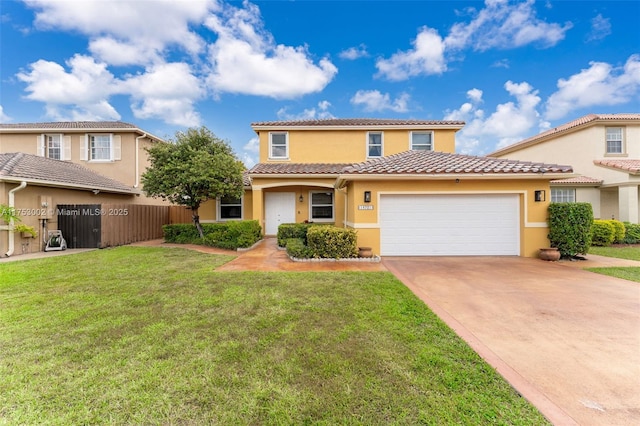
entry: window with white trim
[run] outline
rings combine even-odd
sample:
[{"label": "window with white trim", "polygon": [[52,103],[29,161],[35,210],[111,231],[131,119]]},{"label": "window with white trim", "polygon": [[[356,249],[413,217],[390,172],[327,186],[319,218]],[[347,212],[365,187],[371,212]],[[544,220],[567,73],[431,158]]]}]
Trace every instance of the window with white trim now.
[{"label": "window with white trim", "polygon": [[50,158],[60,160],[62,159],[62,135],[58,134],[45,134],[44,137],[44,156]]},{"label": "window with white trim", "polygon": [[620,127],[606,127],[606,154],[624,154],[623,133],[623,129]]},{"label": "window with white trim", "polygon": [[218,216],[220,220],[238,220],[242,219],[242,198],[227,197],[223,197],[219,199],[218,208]]},{"label": "window with white trim", "polygon": [[428,132],[416,131],[411,131],[410,138],[411,150],[433,150],[433,132],[429,131]]},{"label": "window with white trim", "polygon": [[557,203],[576,202],[575,192],[575,188],[551,188],[551,202]]},{"label": "window with white trim", "polygon": [[367,157],[381,157],[383,154],[383,132],[367,132]]},{"label": "window with white trim", "polygon": [[288,132],[269,132],[269,158],[274,159],[287,159],[289,155],[288,150]]},{"label": "window with white trim", "polygon": [[312,221],[320,222],[325,221],[329,222],[334,220],[334,199],[333,192],[319,191],[310,192],[310,217]]},{"label": "window with white trim", "polygon": [[108,161],[112,159],[112,139],[110,134],[89,134],[89,159],[93,161]]}]

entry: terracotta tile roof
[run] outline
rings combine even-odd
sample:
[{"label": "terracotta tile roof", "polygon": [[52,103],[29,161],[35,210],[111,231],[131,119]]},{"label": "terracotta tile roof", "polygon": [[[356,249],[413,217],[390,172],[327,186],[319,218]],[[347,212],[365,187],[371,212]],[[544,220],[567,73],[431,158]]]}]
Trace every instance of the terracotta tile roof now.
[{"label": "terracotta tile roof", "polygon": [[390,156],[355,164],[344,169],[342,174],[400,174],[421,175],[444,174],[482,174],[559,173],[573,173],[572,166],[528,162],[457,154],[446,153],[431,151],[418,150],[404,152]]},{"label": "terracotta tile roof", "polygon": [[118,181],[99,174],[78,164],[22,153],[5,153],[0,155],[0,180],[24,180],[42,184],[46,186],[57,186],[73,188],[96,189],[107,192],[128,193],[133,194],[138,193],[135,189]]},{"label": "terracotta tile roof", "polygon": [[590,114],[577,119],[562,125],[546,131],[503,148],[497,150],[489,155],[490,156],[502,155],[506,153],[514,151],[525,146],[532,145],[549,137],[554,135],[563,133],[578,127],[586,126],[594,122],[599,122],[632,121],[637,121],[640,125],[640,113],[619,113],[617,114]]},{"label": "terracotta tile roof", "polygon": [[620,170],[634,174],[640,174],[640,160],[628,159],[611,159],[607,160],[594,160],[594,164],[601,166],[612,168]]},{"label": "terracotta tile roof", "polygon": [[303,120],[277,121],[269,121],[255,122],[251,123],[251,127],[365,127],[386,126],[391,127],[432,126],[436,127],[441,126],[451,126],[460,127],[464,126],[465,122],[461,121],[426,120],[408,119],[382,119],[360,118],[333,118],[329,119]]},{"label": "terracotta tile roof", "polygon": [[561,179],[551,181],[552,186],[553,185],[567,184],[578,185],[582,184],[585,185],[598,185],[602,184],[603,180],[601,179],[593,178],[585,176],[578,176],[573,178]]},{"label": "terracotta tile roof", "polygon": [[79,129],[138,129],[135,125],[129,123],[117,121],[75,121],[71,122],[52,122],[30,123],[0,123],[0,130],[24,130],[28,129],[39,130],[44,130],[48,129],[57,130],[66,129],[64,130]]},{"label": "terracotta tile roof", "polygon": [[308,175],[339,175],[345,167],[352,165],[352,163],[337,163],[333,164],[329,163],[259,163],[249,170],[249,175],[269,174],[278,175],[276,174]]}]

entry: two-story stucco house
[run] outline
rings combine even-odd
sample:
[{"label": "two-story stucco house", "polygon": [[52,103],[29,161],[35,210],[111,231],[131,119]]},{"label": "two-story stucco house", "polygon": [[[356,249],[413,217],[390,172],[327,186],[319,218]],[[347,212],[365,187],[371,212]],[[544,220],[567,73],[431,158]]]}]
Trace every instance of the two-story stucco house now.
[{"label": "two-story stucco house", "polygon": [[516,158],[530,161],[551,162],[558,162],[572,165],[574,170],[579,176],[569,179],[551,180],[551,202],[587,202],[592,204],[595,218],[614,219],[635,223],[639,223],[640,199],[640,113],[622,113],[620,114],[590,114],[496,151],[488,155],[497,158]]},{"label": "two-story stucco house", "polygon": [[[123,203],[137,205],[153,205],[166,204],[161,201],[146,197],[141,190],[140,178],[148,164],[146,147],[161,139],[128,123],[118,122],[53,122],[49,123],[32,123],[0,124],[0,203],[17,209],[23,223],[38,229],[45,220],[49,229],[56,229],[58,224],[57,205],[101,205],[107,203]],[[13,246],[13,234],[0,223],[0,247]],[[28,251],[42,250],[42,243],[29,245]]]},{"label": "two-story stucco house", "polygon": [[399,255],[507,255],[536,256],[540,247],[548,247],[547,211],[548,201],[541,194],[549,193],[549,180],[573,176],[571,167],[468,156],[455,154],[455,134],[465,123],[456,121],[378,119],[328,119],[318,120],[255,122],[251,124],[260,141],[260,162],[248,171],[245,194],[241,200],[223,200],[219,203],[210,203],[201,210],[202,220],[223,220],[237,218],[260,220],[266,235],[276,235],[279,224],[304,221],[328,223],[357,230],[359,246],[372,247],[374,253],[386,256]]}]

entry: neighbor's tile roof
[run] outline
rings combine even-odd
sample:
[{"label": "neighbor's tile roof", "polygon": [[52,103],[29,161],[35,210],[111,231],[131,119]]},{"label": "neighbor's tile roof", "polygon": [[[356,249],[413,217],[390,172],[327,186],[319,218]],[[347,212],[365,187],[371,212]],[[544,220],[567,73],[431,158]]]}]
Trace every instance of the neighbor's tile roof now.
[{"label": "neighbor's tile roof", "polygon": [[594,185],[598,185],[602,184],[603,180],[595,178],[584,176],[579,176],[571,178],[554,180],[550,182],[555,185],[561,184],[575,184]]},{"label": "neighbor's tile roof", "polygon": [[594,160],[594,164],[606,167],[617,169],[628,172],[632,174],[640,174],[640,160],[626,159],[628,160],[618,159],[612,159],[606,160]]},{"label": "neighbor's tile roof", "polygon": [[556,127],[498,150],[488,155],[490,156],[501,155],[505,153],[514,151],[522,147],[530,145],[554,135],[566,132],[577,127],[585,126],[597,121],[609,122],[622,121],[636,121],[640,122],[640,113],[620,113],[616,114],[589,114],[567,123]]},{"label": "neighbor's tile roof", "polygon": [[89,169],[77,164],[24,153],[5,153],[0,155],[0,181],[4,178],[13,178],[10,180],[24,180],[38,183],[75,188],[98,189],[102,191],[134,194],[138,191],[133,188],[113,179],[101,175]]},{"label": "neighbor's tile roof", "polygon": [[259,163],[249,170],[249,174],[253,175],[262,174],[271,174],[276,175],[281,174],[304,175],[339,175],[345,167],[352,165],[352,163],[276,163]]},{"label": "neighbor's tile roof", "polygon": [[23,130],[28,129],[39,130],[50,129],[54,130],[89,129],[138,129],[135,125],[129,123],[117,121],[73,121],[69,122],[51,122],[29,123],[0,123],[0,130]]},{"label": "neighbor's tile roof", "polygon": [[573,173],[572,166],[519,161],[513,160],[445,153],[432,151],[417,150],[415,151],[408,151],[393,155],[352,165],[343,170],[343,174],[408,174],[419,175],[442,174],[507,174],[530,173]]},{"label": "neighbor's tile roof", "polygon": [[329,119],[301,120],[279,121],[269,121],[255,122],[251,123],[252,127],[270,126],[291,127],[307,127],[311,126],[324,127],[371,126],[464,126],[465,122],[461,121],[428,120],[408,119],[382,119],[360,118],[333,118]]}]

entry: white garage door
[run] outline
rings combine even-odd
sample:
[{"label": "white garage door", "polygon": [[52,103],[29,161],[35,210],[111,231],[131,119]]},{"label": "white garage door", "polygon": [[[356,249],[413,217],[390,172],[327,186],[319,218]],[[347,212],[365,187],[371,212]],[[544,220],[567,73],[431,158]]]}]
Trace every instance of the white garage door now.
[{"label": "white garage door", "polygon": [[381,254],[388,256],[414,256],[419,255],[441,256],[464,255],[519,255],[520,216],[518,194],[482,194],[480,195],[381,195],[380,210]]}]

